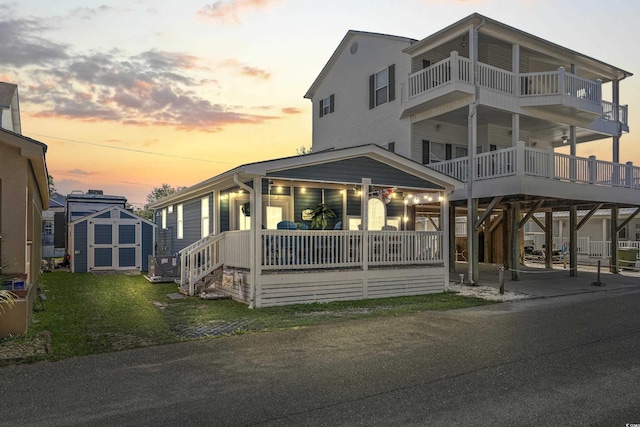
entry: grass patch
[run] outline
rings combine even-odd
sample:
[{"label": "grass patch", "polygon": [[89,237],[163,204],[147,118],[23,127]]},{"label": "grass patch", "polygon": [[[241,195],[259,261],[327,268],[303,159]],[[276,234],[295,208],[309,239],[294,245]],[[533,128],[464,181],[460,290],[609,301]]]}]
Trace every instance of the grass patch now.
[{"label": "grass patch", "polygon": [[[58,360],[70,357],[157,345],[210,336],[265,331],[328,323],[375,316],[387,316],[429,310],[448,310],[488,304],[493,302],[446,293],[416,296],[342,302],[304,304],[249,310],[246,305],[229,300],[201,300],[197,298],[171,299],[166,295],[177,292],[175,283],[151,284],[140,275],[104,274],[54,272],[42,275],[42,286],[48,299],[44,303],[46,308],[35,312],[27,336],[11,337],[0,341],[0,365],[19,361]],[[45,330],[50,331],[52,354],[47,355],[42,349],[43,341],[41,334]],[[27,348],[21,359],[5,355],[12,353],[8,349]]]}]

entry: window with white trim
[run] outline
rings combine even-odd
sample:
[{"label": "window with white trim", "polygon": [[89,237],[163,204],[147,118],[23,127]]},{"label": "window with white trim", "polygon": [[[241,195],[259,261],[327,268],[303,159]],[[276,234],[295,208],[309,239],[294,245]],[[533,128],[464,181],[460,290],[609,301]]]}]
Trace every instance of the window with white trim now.
[{"label": "window with white trim", "polygon": [[183,204],[178,204],[177,207],[177,231],[176,238],[179,239],[183,239],[184,235],[184,231],[183,212]]},{"label": "window with white trim", "polygon": [[395,64],[393,64],[388,67],[369,76],[369,108],[372,109],[378,106],[395,100]]},{"label": "window with white trim", "polygon": [[209,196],[201,198],[201,238],[207,237],[210,233],[210,229],[209,202]]},{"label": "window with white trim", "polygon": [[167,227],[167,210],[166,208],[161,211],[162,221],[161,226],[162,224],[162,229],[166,229]]},{"label": "window with white trim", "polygon": [[335,97],[333,94],[328,97],[321,100],[320,99],[319,108],[319,116],[322,117],[329,114],[334,112],[335,110]]},{"label": "window with white trim", "polygon": [[171,214],[173,213],[173,205],[169,205],[168,208],[168,213]]}]

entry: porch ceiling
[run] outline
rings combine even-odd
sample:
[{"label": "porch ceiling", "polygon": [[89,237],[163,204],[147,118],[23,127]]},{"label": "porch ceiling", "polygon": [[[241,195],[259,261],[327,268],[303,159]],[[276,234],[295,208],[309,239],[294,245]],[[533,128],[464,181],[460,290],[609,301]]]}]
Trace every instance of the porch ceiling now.
[{"label": "porch ceiling", "polygon": [[[557,146],[562,146],[561,138],[563,134],[569,135],[569,125],[529,116],[524,115],[520,115],[520,127],[521,131],[530,132],[529,141],[551,141],[552,145]],[[510,129],[512,126],[512,114],[507,112],[484,106],[478,107],[478,126],[485,126],[489,124]],[[436,121],[462,126],[466,126],[468,122],[468,108],[462,108],[448,112],[434,118]],[[577,142],[597,140],[604,136],[587,129],[576,127],[576,138]]]}]

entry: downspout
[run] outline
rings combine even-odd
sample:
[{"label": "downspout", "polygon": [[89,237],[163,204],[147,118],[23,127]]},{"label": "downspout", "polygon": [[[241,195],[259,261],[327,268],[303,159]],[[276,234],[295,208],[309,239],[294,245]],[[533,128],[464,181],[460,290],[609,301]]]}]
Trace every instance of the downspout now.
[{"label": "downspout", "polygon": [[[250,245],[249,250],[251,255],[249,264],[250,266],[250,274],[252,286],[251,298],[249,306],[250,309],[255,308],[256,292],[256,263],[255,244],[256,228],[254,222],[255,215],[253,215],[251,220]],[[249,193],[251,206],[255,207],[256,205],[254,189],[248,186],[239,180],[238,175],[234,173],[233,178],[234,183],[244,190],[245,190]]]}]

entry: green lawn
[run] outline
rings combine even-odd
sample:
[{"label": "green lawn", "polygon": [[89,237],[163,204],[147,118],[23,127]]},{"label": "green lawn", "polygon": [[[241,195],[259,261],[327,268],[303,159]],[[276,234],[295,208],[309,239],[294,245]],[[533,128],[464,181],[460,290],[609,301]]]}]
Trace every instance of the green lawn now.
[{"label": "green lawn", "polygon": [[[249,310],[246,305],[229,300],[203,300],[196,298],[172,299],[166,295],[178,292],[174,283],[151,284],[141,275],[105,274],[55,272],[42,275],[42,287],[45,291],[44,311],[36,301],[34,316],[27,336],[13,337],[0,341],[0,365],[4,364],[45,359],[58,360],[70,357],[114,351],[228,334],[256,332],[328,323],[373,316],[386,316],[426,310],[448,310],[493,303],[480,299],[463,297],[448,293],[359,301],[296,305]],[[21,347],[37,349],[20,358],[2,357],[3,349]],[[40,334],[44,329],[51,333],[51,354],[46,354],[41,350],[44,340]]]}]

